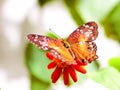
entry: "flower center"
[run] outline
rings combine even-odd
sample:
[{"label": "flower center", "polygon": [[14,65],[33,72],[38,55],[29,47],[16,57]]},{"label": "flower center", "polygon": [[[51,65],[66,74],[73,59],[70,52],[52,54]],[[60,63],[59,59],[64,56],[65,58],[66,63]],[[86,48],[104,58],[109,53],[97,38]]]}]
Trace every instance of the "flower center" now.
[{"label": "flower center", "polygon": [[56,58],[53,59],[53,60],[57,65],[59,67],[64,68],[68,66],[67,63],[60,60]]}]

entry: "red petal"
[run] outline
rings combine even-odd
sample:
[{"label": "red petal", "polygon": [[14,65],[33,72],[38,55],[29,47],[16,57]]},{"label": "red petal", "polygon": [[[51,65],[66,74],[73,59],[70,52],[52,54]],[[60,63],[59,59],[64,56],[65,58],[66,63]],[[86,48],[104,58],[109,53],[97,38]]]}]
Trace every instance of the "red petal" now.
[{"label": "red petal", "polygon": [[66,67],[63,72],[63,74],[64,84],[67,85],[69,81],[68,69]]},{"label": "red petal", "polygon": [[57,66],[54,72],[53,71],[51,78],[52,78],[52,82],[55,83],[56,83],[56,82],[60,76],[62,72],[62,68],[58,67]]},{"label": "red petal", "polygon": [[55,62],[50,62],[52,63],[48,64],[48,69],[52,69],[53,68],[57,65]]},{"label": "red petal", "polygon": [[88,64],[89,63],[83,63],[82,61],[78,60],[75,61],[80,65],[84,66]]},{"label": "red petal", "polygon": [[78,71],[84,74],[86,74],[87,71],[84,69],[84,67],[77,65],[72,66]]},{"label": "red petal", "polygon": [[51,60],[55,59],[54,58],[54,57],[50,52],[46,52],[46,56]]},{"label": "red petal", "polygon": [[72,67],[68,67],[68,73],[69,71],[71,78],[72,76],[73,81],[76,82],[77,81],[77,77],[75,71]]}]

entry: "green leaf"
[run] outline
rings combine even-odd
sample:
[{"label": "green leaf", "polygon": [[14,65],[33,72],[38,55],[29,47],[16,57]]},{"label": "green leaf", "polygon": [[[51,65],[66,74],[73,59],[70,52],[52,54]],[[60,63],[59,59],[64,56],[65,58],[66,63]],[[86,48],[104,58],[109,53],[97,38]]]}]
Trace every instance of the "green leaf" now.
[{"label": "green leaf", "polygon": [[120,90],[120,74],[115,68],[109,67],[107,68],[106,68],[99,70],[99,71],[92,74],[90,76],[92,79],[101,84],[108,88],[110,90]]},{"label": "green leaf", "polygon": [[110,38],[117,40],[119,43],[120,41],[120,17],[119,19],[120,13],[120,1],[112,10],[106,17],[102,22],[103,25],[105,29],[106,35]]},{"label": "green leaf", "polygon": [[97,60],[87,65],[87,69],[86,67],[88,73],[92,73],[98,71],[100,66]]},{"label": "green leaf", "polygon": [[115,58],[111,58],[109,61],[109,65],[115,68],[120,71],[120,57],[113,57]]},{"label": "green leaf", "polygon": [[31,75],[30,79],[31,77],[31,90],[49,90],[50,84],[48,83],[43,82],[38,79],[32,75]]},{"label": "green leaf", "polygon": [[53,38],[58,39],[58,36],[52,33],[55,33],[53,32],[48,32],[47,31],[46,36]]},{"label": "green leaf", "polygon": [[51,60],[48,60],[45,54],[45,51],[39,49],[39,48],[32,44],[28,44],[26,50],[26,63],[29,70],[31,74],[40,80],[44,82],[49,82],[50,84],[51,80],[50,81],[51,74],[51,70],[49,70],[48,71],[47,66],[50,61]]}]

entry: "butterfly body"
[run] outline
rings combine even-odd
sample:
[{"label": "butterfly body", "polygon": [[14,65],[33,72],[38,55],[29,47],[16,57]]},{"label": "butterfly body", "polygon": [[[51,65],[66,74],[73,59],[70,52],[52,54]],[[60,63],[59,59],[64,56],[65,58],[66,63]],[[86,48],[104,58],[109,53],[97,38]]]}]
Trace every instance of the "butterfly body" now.
[{"label": "butterfly body", "polygon": [[89,22],[81,26],[74,31],[69,36],[66,40],[62,39],[63,38],[56,39],[41,35],[31,34],[28,35],[28,39],[34,44],[38,46],[39,48],[43,50],[47,50],[50,51],[53,56],[57,58],[63,62],[68,63],[66,64],[71,64],[75,63],[75,60],[79,60],[83,62],[84,63],[89,63],[97,59],[99,57],[96,54],[96,52],[97,48],[95,43],[93,41],[97,38],[98,34],[97,28],[98,28],[97,24],[94,22]]}]

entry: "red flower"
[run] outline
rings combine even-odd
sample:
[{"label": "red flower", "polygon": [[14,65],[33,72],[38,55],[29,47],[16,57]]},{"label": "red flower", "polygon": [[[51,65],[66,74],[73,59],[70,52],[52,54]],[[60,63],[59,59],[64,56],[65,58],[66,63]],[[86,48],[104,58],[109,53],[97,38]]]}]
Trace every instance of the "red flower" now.
[{"label": "red flower", "polygon": [[63,75],[64,83],[66,86],[69,82],[69,76],[71,76],[72,80],[75,82],[77,82],[77,76],[75,70],[77,70],[77,71],[82,73],[85,74],[86,73],[86,69],[85,71],[84,66],[88,64],[83,64],[81,61],[75,60],[76,62],[76,64],[69,64],[69,65],[66,63],[54,57],[50,52],[46,52],[46,56],[51,60],[53,61],[49,64],[48,65],[48,69],[52,69],[55,68],[54,72],[52,73],[51,78],[53,83],[56,83],[59,78],[61,75],[62,73]]}]

